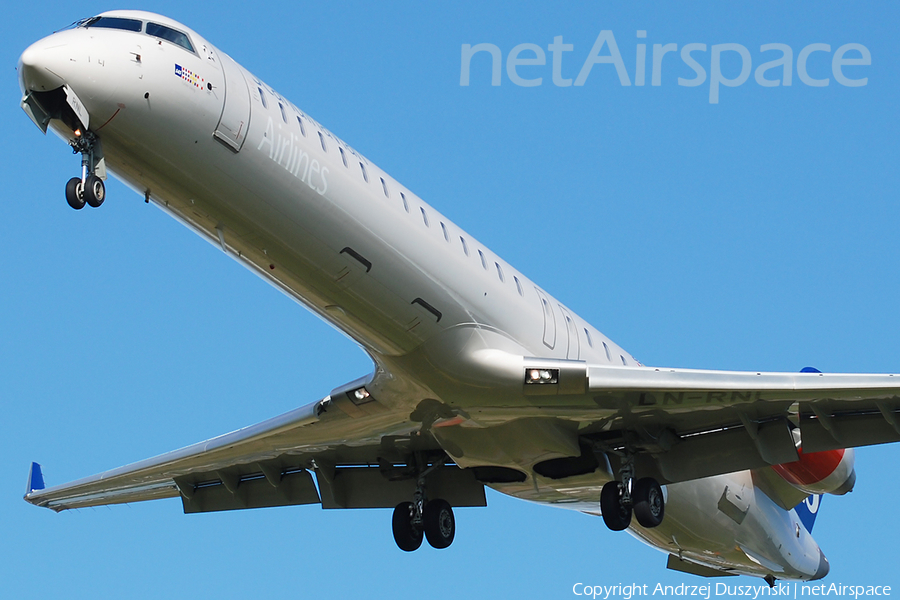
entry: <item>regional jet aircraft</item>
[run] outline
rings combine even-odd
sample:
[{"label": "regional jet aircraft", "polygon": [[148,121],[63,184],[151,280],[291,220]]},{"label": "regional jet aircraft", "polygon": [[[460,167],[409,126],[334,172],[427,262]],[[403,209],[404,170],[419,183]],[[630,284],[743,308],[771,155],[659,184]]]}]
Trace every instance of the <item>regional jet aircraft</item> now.
[{"label": "regional jet aircraft", "polygon": [[373,359],[374,372],[335,388],[327,397],[272,419],[186,448],[55,487],[45,487],[39,465],[32,465],[26,501],[55,510],[178,497],[186,513],[320,503],[323,509],[392,507],[393,536],[401,550],[415,551],[425,538],[434,548],[447,548],[456,536],[453,507],[486,506],[485,485],[510,496],[600,516],[611,530],[626,530],[668,554],[668,568],[706,576],[744,574],[773,580],[815,580],[828,574],[828,562],[809,533],[822,493],[843,494],[854,487],[853,447],[900,440],[900,376],[879,375],[705,371],[646,367],[555,298],[190,28],[163,16],[139,11],[112,11],[87,19],[38,41],[23,52],[18,68],[23,109],[42,131],[52,130],[82,156],[81,172],[66,184],[66,201],[75,209],[103,204],[108,171],[227,254],[357,341]]}]

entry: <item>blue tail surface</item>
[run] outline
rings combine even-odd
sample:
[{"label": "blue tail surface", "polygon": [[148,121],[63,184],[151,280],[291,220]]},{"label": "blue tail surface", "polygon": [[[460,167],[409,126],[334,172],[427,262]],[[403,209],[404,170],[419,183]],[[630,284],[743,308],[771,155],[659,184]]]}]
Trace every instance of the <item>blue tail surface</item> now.
[{"label": "blue tail surface", "polygon": [[801,522],[809,533],[811,534],[817,514],[821,505],[823,495],[810,495],[796,506],[795,510]]}]

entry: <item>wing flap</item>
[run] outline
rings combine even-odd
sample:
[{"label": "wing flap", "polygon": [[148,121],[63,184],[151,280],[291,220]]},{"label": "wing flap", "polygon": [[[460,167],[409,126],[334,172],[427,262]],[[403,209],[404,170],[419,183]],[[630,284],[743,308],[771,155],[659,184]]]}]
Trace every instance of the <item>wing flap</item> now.
[{"label": "wing flap", "polygon": [[824,402],[820,405],[801,402],[800,425],[804,451],[810,452],[871,445],[900,441],[900,432],[896,426],[898,400],[894,399],[875,403],[885,407],[884,411],[874,408],[865,409],[871,402],[859,401],[860,407],[850,410],[836,410]]},{"label": "wing flap", "polygon": [[302,469],[290,469],[283,471],[279,469],[266,475],[263,471],[247,476],[238,476],[220,471],[209,476],[175,477],[174,482],[181,493],[184,513],[194,513],[294,505],[315,504],[320,502],[319,495],[309,471]]},{"label": "wing flap", "polygon": [[656,454],[656,462],[663,480],[671,482],[685,481],[730,472],[764,467],[798,460],[798,454],[786,418],[779,421],[767,423],[755,440],[740,426],[707,433],[683,437],[666,452]]},{"label": "wing flap", "polygon": [[[337,468],[327,477],[322,469],[316,472],[317,478],[322,495],[322,508],[327,509],[356,508],[391,508],[414,497],[417,482],[413,477],[393,481],[385,478],[378,468],[364,467]],[[455,507],[482,507],[487,505],[483,484],[477,480],[472,469],[461,469],[455,466],[444,466],[431,472],[427,479],[428,496],[443,499]]]}]

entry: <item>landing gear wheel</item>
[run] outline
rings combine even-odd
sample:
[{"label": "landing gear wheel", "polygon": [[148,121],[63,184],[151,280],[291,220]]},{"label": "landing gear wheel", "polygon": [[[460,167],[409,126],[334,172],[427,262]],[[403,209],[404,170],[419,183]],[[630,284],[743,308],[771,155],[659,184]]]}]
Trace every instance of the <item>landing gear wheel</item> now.
[{"label": "landing gear wheel", "polygon": [[444,500],[438,498],[427,503],[424,510],[423,519],[426,538],[431,546],[437,549],[442,549],[450,546],[455,536],[455,518],[451,506]]},{"label": "landing gear wheel", "polygon": [[662,490],[658,482],[654,479],[649,477],[640,479],[636,482],[633,494],[634,500],[633,513],[642,527],[649,528],[656,527],[662,523],[664,516],[664,498]]},{"label": "landing gear wheel", "polygon": [[92,207],[95,208],[99,207],[105,199],[105,186],[103,180],[95,175],[91,175],[87,179],[83,195],[84,201]]},{"label": "landing gear wheel", "polygon": [[66,183],[65,193],[67,202],[73,209],[80,210],[85,206],[85,202],[82,183],[81,179],[77,177],[73,177]]},{"label": "landing gear wheel", "polygon": [[602,516],[605,523],[610,530],[617,531],[625,530],[630,525],[632,516],[632,509],[623,505],[621,497],[621,484],[616,481],[610,481],[603,486],[600,497],[600,504]]},{"label": "landing gear wheel", "polygon": [[410,502],[404,502],[397,505],[393,512],[392,523],[393,535],[396,543],[401,550],[408,552],[414,551],[421,546],[423,538],[423,533],[421,529],[413,523],[412,519],[413,511],[413,504]]}]

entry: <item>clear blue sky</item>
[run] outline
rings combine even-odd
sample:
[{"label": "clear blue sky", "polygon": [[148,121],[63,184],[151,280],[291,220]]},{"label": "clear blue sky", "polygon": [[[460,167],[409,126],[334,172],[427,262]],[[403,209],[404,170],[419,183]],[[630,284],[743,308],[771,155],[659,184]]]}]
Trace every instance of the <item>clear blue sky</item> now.
[{"label": "clear blue sky", "polygon": [[[166,14],[195,29],[583,316],[646,364],[706,368],[796,371],[809,364],[830,372],[898,372],[899,227],[897,6],[759,2],[739,8],[731,3],[542,3],[221,3],[151,2],[136,7]],[[0,263],[0,595],[81,598],[238,597],[250,594],[291,597],[567,598],[575,582],[599,584],[697,581],[664,569],[665,557],[625,535],[609,533],[599,519],[490,494],[488,509],[459,509],[457,539],[450,550],[401,553],[390,538],[390,511],[324,511],[316,506],[185,516],[178,500],[54,514],[21,501],[29,461],[42,461],[49,484],[64,482],[217,435],[305,404],[371,369],[360,349],[116,181],[108,182],[108,200],[101,210],[71,211],[63,198],[64,182],[79,171],[79,160],[54,136],[43,137],[20,109],[15,64],[25,46],[75,20],[117,6],[53,1],[7,6],[0,52],[6,75],[0,87],[4,193]],[[857,491],[845,498],[826,498],[814,534],[833,565],[829,581],[900,586],[893,549],[900,527],[896,514],[898,446],[859,450]],[[709,103],[712,45],[742,44],[755,67],[781,54],[759,52],[768,43],[784,43],[793,49],[793,86],[762,87],[753,76],[737,87],[719,86],[719,104]],[[500,86],[491,87],[486,55],[473,62],[471,84],[460,87],[461,45],[495,43],[505,58],[517,44],[534,43],[545,49],[547,65],[518,67],[523,79],[544,78],[538,87],[517,87],[503,68]],[[583,86],[554,86],[549,46],[558,35],[575,48],[564,54],[561,77],[575,79],[601,30],[612,30],[632,84],[624,88],[611,65],[596,65]],[[663,57],[660,86],[651,86],[652,44],[707,44],[707,51],[692,54],[708,74],[705,84],[687,88],[676,81],[695,77],[676,51]],[[830,69],[835,50],[848,42],[865,45],[872,65],[844,67],[850,78],[869,77],[865,87],[842,87]],[[829,43],[832,52],[809,55],[808,74],[830,84],[815,88],[801,82],[795,63],[803,47]],[[648,44],[646,86],[634,86],[636,43]],[[737,52],[724,52],[721,71],[733,79],[741,68]]]}]

